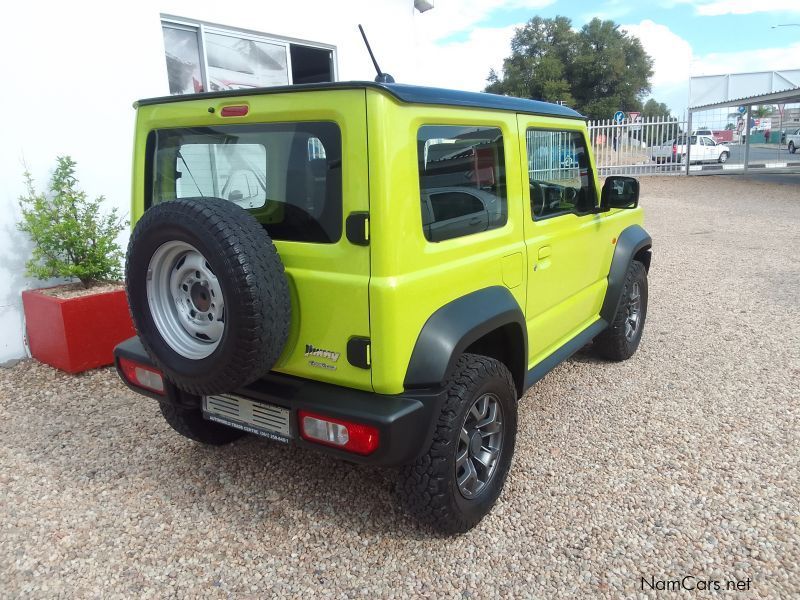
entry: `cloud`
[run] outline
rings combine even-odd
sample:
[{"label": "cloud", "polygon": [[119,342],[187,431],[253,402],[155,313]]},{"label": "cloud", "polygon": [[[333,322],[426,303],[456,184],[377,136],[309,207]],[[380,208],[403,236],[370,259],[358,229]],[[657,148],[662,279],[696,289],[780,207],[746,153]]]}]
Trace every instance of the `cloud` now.
[{"label": "cloud", "polygon": [[655,87],[672,85],[686,81],[689,74],[689,68],[692,58],[692,48],[689,42],[675,33],[668,27],[647,19],[637,24],[622,25],[621,28],[639,39],[645,50],[654,60],[654,74],[652,82]]},{"label": "cloud", "polygon": [[491,68],[501,73],[503,59],[512,54],[510,45],[515,28],[523,24],[519,24],[500,28],[476,28],[471,31],[466,39],[462,41],[446,43],[426,42],[418,45],[418,65],[415,82],[419,84],[472,91],[481,91],[485,88],[487,76]]},{"label": "cloud", "polygon": [[734,14],[738,15],[758,13],[759,12],[795,12],[800,13],[800,2],[797,0],[769,0],[765,2],[758,2],[754,0],[714,0],[710,2],[696,4],[695,11],[698,15],[707,16],[716,16],[728,14]]},{"label": "cloud", "polygon": [[796,0],[769,0],[761,3],[754,0],[672,0],[665,3],[663,7],[670,8],[678,4],[690,4],[694,6],[695,14],[702,16],[717,16],[730,14],[741,15],[766,12],[773,13],[800,13],[800,2]]},{"label": "cloud", "polygon": [[416,25],[422,38],[432,41],[445,39],[455,34],[461,33],[476,28],[494,13],[504,10],[524,9],[537,10],[553,4],[556,0],[461,0],[446,2],[436,2],[435,9],[425,13],[416,15]]},{"label": "cloud", "polygon": [[515,30],[521,23],[500,27],[480,26],[494,14],[505,10],[530,9],[530,17],[535,16],[537,10],[552,4],[556,0],[460,0],[462,1],[437,2],[434,10],[415,15],[415,27],[417,66],[414,83],[474,91],[481,91],[485,88],[487,75],[492,68],[501,72],[503,60],[511,54],[510,44]]},{"label": "cloud", "polygon": [[648,19],[636,24],[621,25],[622,29],[638,37],[647,53],[654,59],[654,75],[652,79],[653,87],[651,95],[659,101],[667,103],[674,112],[682,113],[688,103],[688,79],[693,76],[762,71],[796,69],[800,63],[800,42],[784,47],[739,51],[717,52],[698,55],[694,53],[690,43],[667,27]]}]

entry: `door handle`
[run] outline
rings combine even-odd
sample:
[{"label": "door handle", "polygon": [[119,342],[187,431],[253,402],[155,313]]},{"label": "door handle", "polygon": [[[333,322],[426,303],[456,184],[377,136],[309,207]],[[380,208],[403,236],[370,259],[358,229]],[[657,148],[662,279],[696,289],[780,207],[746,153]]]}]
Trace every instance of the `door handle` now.
[{"label": "door handle", "polygon": [[538,249],[538,259],[543,259],[547,258],[551,256],[551,247],[549,246],[545,246]]}]

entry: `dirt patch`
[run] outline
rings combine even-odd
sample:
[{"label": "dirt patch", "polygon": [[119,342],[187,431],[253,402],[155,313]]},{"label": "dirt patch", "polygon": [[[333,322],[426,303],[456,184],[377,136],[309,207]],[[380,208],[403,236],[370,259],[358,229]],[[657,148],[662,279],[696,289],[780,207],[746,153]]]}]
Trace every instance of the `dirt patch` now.
[{"label": "dirt patch", "polygon": [[48,288],[39,289],[38,291],[45,295],[61,299],[68,299],[122,290],[125,288],[123,282],[98,282],[91,284],[87,289],[80,283],[71,283]]}]

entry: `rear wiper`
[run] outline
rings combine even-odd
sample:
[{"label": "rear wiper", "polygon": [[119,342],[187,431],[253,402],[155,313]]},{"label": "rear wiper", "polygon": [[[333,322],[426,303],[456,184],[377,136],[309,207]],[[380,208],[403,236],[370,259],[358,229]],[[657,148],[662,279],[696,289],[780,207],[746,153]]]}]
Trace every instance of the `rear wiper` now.
[{"label": "rear wiper", "polygon": [[206,198],[196,181],[187,163],[182,155],[180,150],[178,150],[177,155],[184,164],[189,175],[197,189],[201,197]]}]

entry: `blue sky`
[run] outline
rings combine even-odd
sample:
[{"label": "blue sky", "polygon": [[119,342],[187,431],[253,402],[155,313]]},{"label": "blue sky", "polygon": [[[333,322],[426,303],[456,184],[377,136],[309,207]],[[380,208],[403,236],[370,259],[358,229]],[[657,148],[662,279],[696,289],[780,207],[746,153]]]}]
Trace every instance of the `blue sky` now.
[{"label": "blue sky", "polygon": [[435,9],[416,17],[432,57],[431,65],[453,65],[445,74],[440,68],[421,74],[426,82],[464,89],[482,89],[488,68],[500,69],[503,58],[510,53],[509,42],[515,28],[534,16],[550,17],[561,15],[569,17],[578,29],[594,17],[611,19],[641,40],[646,50],[655,60],[652,96],[680,113],[688,103],[688,76],[741,72],[800,68],[800,27],[783,27],[772,29],[773,24],[800,23],[800,0],[607,0],[595,2],[571,0],[435,0]]}]

